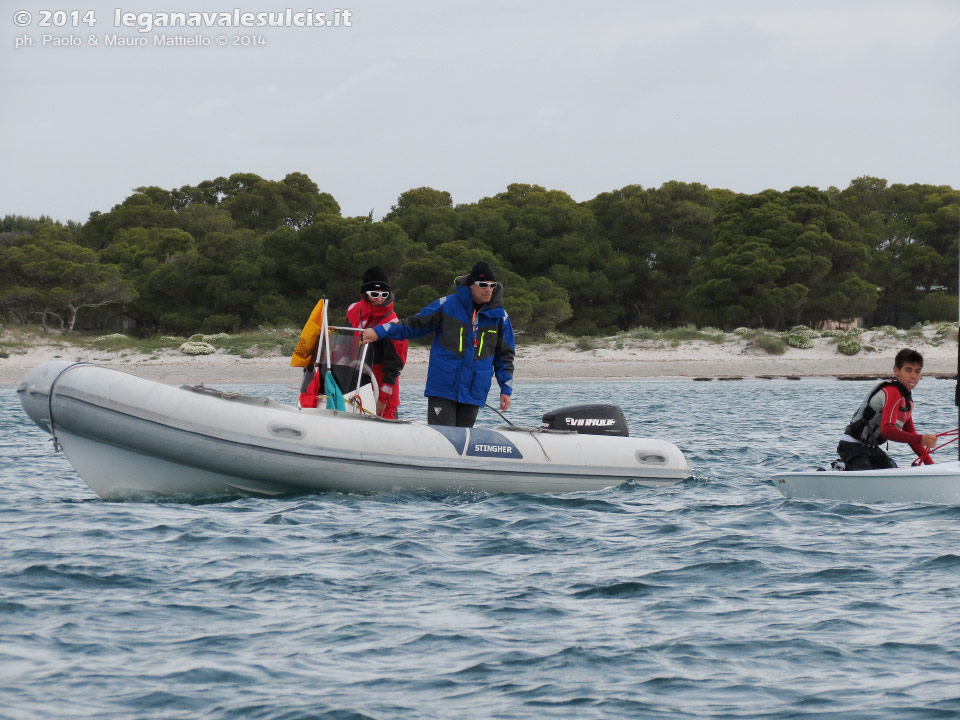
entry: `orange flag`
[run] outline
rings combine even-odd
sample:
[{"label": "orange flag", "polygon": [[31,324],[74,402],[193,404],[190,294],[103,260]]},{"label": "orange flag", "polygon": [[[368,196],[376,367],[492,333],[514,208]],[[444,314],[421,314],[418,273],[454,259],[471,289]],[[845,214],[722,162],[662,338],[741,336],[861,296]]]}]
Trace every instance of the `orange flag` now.
[{"label": "orange flag", "polygon": [[306,367],[310,365],[319,342],[322,329],[324,300],[320,299],[314,308],[301,333],[291,359],[291,367]]}]

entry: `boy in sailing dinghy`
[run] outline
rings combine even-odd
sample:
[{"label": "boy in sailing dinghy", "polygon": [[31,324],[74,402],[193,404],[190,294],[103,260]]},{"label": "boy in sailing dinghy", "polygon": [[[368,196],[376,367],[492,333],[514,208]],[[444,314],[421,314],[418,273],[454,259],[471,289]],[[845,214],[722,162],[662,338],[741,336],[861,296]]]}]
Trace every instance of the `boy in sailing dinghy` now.
[{"label": "boy in sailing dinghy", "polygon": [[897,467],[896,463],[878,446],[884,442],[901,442],[909,445],[923,464],[934,464],[928,450],[936,446],[936,434],[917,434],[912,419],[913,402],[912,393],[922,376],[923,358],[919,352],[906,348],[897,352],[893,370],[894,380],[881,382],[871,390],[851,420],[839,442],[837,451],[847,471],[882,469]]}]

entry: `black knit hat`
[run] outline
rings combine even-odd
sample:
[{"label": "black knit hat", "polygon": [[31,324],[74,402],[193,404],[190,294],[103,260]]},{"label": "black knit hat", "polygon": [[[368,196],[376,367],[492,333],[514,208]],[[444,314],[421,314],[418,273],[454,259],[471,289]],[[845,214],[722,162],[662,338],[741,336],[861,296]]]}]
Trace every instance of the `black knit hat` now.
[{"label": "black knit hat", "polygon": [[483,261],[479,261],[473,266],[467,278],[468,285],[480,280],[483,281],[496,281],[495,276],[489,264]]},{"label": "black knit hat", "polygon": [[362,292],[373,290],[381,290],[392,291],[385,272],[380,266],[373,266],[365,271],[361,288]]}]

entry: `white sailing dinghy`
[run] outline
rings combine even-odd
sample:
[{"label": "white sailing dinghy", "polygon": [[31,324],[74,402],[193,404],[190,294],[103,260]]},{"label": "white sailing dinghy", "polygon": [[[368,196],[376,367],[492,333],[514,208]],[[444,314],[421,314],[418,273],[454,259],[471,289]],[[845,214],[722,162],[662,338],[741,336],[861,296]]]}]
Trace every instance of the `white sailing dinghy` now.
[{"label": "white sailing dinghy", "polygon": [[866,471],[817,471],[781,473],[772,477],[773,484],[785,497],[871,503],[875,502],[932,503],[960,505],[960,461],[955,460],[936,464]]},{"label": "white sailing dinghy", "polygon": [[[826,471],[788,472],[772,476],[773,485],[786,497],[871,503],[875,502],[932,503],[960,505],[960,459],[933,464],[866,471]],[[960,425],[960,345],[958,345],[958,374],[954,400],[958,410],[958,425]],[[956,435],[956,430],[941,434],[945,436]]]}]

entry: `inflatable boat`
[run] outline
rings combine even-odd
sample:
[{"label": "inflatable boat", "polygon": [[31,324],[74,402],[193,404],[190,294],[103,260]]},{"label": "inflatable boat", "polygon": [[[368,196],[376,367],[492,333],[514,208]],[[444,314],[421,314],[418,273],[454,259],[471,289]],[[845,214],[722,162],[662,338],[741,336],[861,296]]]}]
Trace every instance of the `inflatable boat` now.
[{"label": "inflatable boat", "polygon": [[93,364],[53,361],[28,371],[17,391],[25,411],[36,424],[50,434],[85,483],[103,499],[230,496],[239,494],[276,495],[315,491],[377,492],[399,490],[555,493],[601,489],[625,483],[653,486],[672,485],[691,475],[679,448],[663,440],[625,437],[626,424],[617,406],[584,406],[553,411],[542,428],[460,428],[390,420],[348,410],[296,407],[264,398],[224,392],[202,386],[171,386]]},{"label": "inflatable boat", "polygon": [[871,503],[875,502],[932,503],[960,505],[960,461],[949,461],[930,465],[863,471],[816,471],[783,473],[772,477],[773,484],[785,497]]}]

